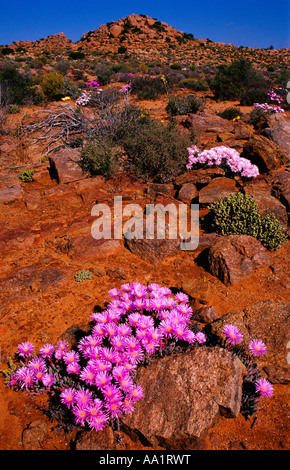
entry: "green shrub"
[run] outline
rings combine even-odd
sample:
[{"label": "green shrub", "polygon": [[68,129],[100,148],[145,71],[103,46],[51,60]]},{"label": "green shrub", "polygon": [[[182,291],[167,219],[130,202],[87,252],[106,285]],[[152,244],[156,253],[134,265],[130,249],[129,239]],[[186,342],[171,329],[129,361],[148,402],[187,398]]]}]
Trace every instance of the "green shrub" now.
[{"label": "green shrub", "polygon": [[100,140],[91,140],[83,147],[80,165],[84,170],[89,171],[90,174],[95,175],[102,175],[108,177],[112,176],[115,172],[117,161],[118,161],[119,151],[116,143],[114,143],[110,137],[105,137]]},{"label": "green shrub", "polygon": [[253,125],[255,129],[261,129],[269,126],[267,120],[267,115],[265,111],[263,109],[259,108],[255,108],[251,111],[250,116],[249,123]]},{"label": "green shrub", "polygon": [[205,91],[209,89],[208,84],[205,80],[201,79],[197,80],[192,78],[187,78],[183,80],[182,80],[179,85],[182,88],[186,88],[195,91]]},{"label": "green shrub", "polygon": [[177,130],[174,124],[165,125],[162,123],[156,122],[149,118],[144,118],[141,123],[124,136],[123,141],[123,146],[128,157],[128,164],[129,168],[136,176],[146,180],[150,179],[157,182],[170,182],[179,174],[185,170],[185,166],[187,162],[187,148],[192,140]]},{"label": "green shrub", "polygon": [[240,109],[233,107],[229,107],[227,108],[221,112],[217,113],[218,115],[219,116],[223,118],[223,119],[232,120],[237,117],[240,116],[241,116],[242,113],[241,113]]},{"label": "green shrub", "polygon": [[287,237],[280,223],[273,215],[269,213],[264,216],[261,220],[261,229],[259,239],[263,245],[268,249],[274,251],[279,248],[285,243],[287,242]]},{"label": "green shrub", "polygon": [[119,54],[123,54],[127,52],[127,47],[122,45],[123,46],[121,46],[118,48],[118,52]]},{"label": "green shrub", "polygon": [[5,56],[6,55],[14,54],[14,50],[12,48],[5,46],[7,47],[3,47],[1,50],[1,54]]},{"label": "green shrub", "polygon": [[247,103],[251,105],[255,95],[261,97],[263,92],[267,92],[271,83],[255,70],[252,68],[252,64],[246,59],[242,58],[233,62],[231,65],[220,65],[214,79],[211,81],[210,86],[214,93],[216,99],[225,100],[242,100],[243,104]]},{"label": "green shrub", "polygon": [[81,270],[75,274],[75,278],[76,282],[83,282],[83,281],[88,279],[92,279],[93,275],[91,271],[87,270]]},{"label": "green shrub", "polygon": [[167,113],[171,116],[182,115],[191,113],[195,114],[203,108],[203,103],[193,95],[183,96],[185,97],[171,96],[166,107]]},{"label": "green shrub", "polygon": [[279,221],[271,214],[261,217],[258,206],[253,197],[240,193],[236,193],[220,199],[208,209],[212,228],[223,235],[234,235],[239,234],[252,236],[259,240],[265,248],[275,251],[283,245],[287,241],[287,237]]},{"label": "green shrub", "polygon": [[114,70],[111,65],[105,64],[107,63],[101,63],[103,64],[98,64],[95,69],[95,72],[98,83],[102,86],[109,84],[112,76],[114,72]]},{"label": "green shrub", "polygon": [[164,81],[159,77],[136,77],[132,82],[131,90],[132,94],[136,94],[138,100],[157,100],[160,96],[162,94],[166,93],[167,90]]},{"label": "green shrub", "polygon": [[8,107],[7,112],[10,114],[15,114],[19,113],[20,109],[18,104],[10,104]]},{"label": "green shrub", "polygon": [[20,172],[19,177],[23,182],[31,182],[33,178],[34,173],[34,169],[25,169]]},{"label": "green shrub", "polygon": [[41,85],[41,86],[43,93],[49,100],[58,99],[63,95],[64,87],[64,76],[60,73],[56,71],[52,71],[47,73],[42,80]]},{"label": "green shrub", "polygon": [[75,60],[84,59],[85,57],[85,56],[84,52],[78,51],[70,51],[68,57],[71,60]]},{"label": "green shrub", "polygon": [[145,179],[151,179],[157,182],[167,182],[172,180],[186,168],[187,158],[187,147],[193,143],[194,136],[180,132],[174,124],[166,125],[151,119],[148,113],[144,112],[135,105],[130,104],[123,106],[109,106],[100,112],[93,131],[90,142],[83,148],[81,166],[94,174],[112,174],[121,167],[124,171],[131,172],[138,177]]},{"label": "green shrub", "polygon": [[21,73],[14,67],[9,66],[0,71],[0,89],[1,87],[0,105],[4,105],[15,104],[19,105],[24,103],[31,102],[36,103],[39,99],[37,94],[33,86],[33,81],[28,77]]},{"label": "green shrub", "polygon": [[255,237],[257,237],[260,231],[260,214],[258,206],[252,197],[241,193],[233,194],[221,199],[210,207],[209,211],[213,228],[223,235],[242,234],[249,235]]}]

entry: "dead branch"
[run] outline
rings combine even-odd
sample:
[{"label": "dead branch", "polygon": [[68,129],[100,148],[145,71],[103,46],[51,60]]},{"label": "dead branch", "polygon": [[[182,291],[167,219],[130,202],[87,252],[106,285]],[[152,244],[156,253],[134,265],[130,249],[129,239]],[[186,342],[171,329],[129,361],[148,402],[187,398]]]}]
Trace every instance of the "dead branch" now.
[{"label": "dead branch", "polygon": [[88,130],[90,126],[90,122],[80,110],[80,112],[70,107],[60,105],[55,110],[42,110],[34,115],[36,118],[40,115],[36,122],[32,124],[21,125],[19,129],[19,135],[26,139],[35,138],[29,143],[34,144],[40,142],[46,142],[46,151],[45,156],[69,143],[78,136],[84,135]]}]

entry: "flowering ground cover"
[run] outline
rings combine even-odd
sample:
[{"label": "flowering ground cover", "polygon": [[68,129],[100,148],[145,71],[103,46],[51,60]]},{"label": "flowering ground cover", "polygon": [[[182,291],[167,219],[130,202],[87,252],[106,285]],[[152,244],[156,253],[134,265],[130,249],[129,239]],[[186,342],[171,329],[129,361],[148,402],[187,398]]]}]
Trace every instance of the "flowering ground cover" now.
[{"label": "flowering ground cover", "polygon": [[[142,387],[133,381],[138,366],[149,364],[152,358],[185,351],[206,343],[207,339],[203,332],[196,329],[191,322],[192,309],[188,303],[188,296],[181,292],[175,294],[168,288],[152,283],[147,286],[134,282],[130,284],[123,284],[120,289],[113,288],[108,292],[112,299],[105,311],[92,313],[91,318],[93,325],[91,333],[81,338],[75,350],[70,348],[66,341],[61,341],[55,346],[51,344],[44,344],[36,355],[34,345],[28,341],[19,344],[17,350],[19,365],[9,378],[8,385],[16,390],[26,390],[33,394],[47,392],[53,399],[51,403],[51,415],[60,417],[65,422],[83,427],[87,426],[98,431],[115,422],[127,414],[134,412],[136,401],[144,398]],[[268,380],[262,379],[257,371],[253,374],[251,360],[247,359],[248,374],[246,379],[252,386],[243,399],[247,405],[251,394],[251,409],[247,408],[248,415],[256,412],[256,407],[259,397],[271,397],[274,389]],[[223,330],[228,350],[240,356],[241,350],[235,351],[234,347],[243,341],[243,336],[239,329],[233,325],[225,325]],[[248,344],[252,358],[266,353],[267,349],[262,341],[254,339]]]}]

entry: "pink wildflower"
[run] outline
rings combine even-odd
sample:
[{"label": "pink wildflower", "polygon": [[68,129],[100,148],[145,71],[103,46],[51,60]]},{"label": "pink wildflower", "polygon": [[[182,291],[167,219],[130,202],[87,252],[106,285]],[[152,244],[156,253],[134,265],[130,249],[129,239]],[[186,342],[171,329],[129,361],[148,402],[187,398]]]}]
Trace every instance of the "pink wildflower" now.
[{"label": "pink wildflower", "polygon": [[204,333],[200,332],[199,332],[195,335],[195,339],[199,342],[197,343],[202,343],[206,342],[206,337]]},{"label": "pink wildflower", "polygon": [[272,397],[273,395],[273,387],[271,383],[267,380],[263,378],[257,380],[255,388],[256,388],[256,391],[260,393],[261,397]]},{"label": "pink wildflower", "polygon": [[90,427],[96,431],[101,431],[107,426],[108,422],[108,417],[107,415],[103,413],[100,413],[95,416],[88,416],[87,420]]},{"label": "pink wildflower", "polygon": [[95,384],[100,388],[102,388],[111,383],[111,378],[108,374],[107,372],[98,372],[95,376]]},{"label": "pink wildflower", "polygon": [[18,354],[23,357],[30,357],[34,352],[34,345],[30,342],[24,342],[20,344],[19,343],[17,350]]},{"label": "pink wildflower", "polygon": [[94,384],[95,380],[95,372],[92,366],[93,365],[90,365],[86,367],[81,371],[80,376],[81,380],[85,381],[88,384]]},{"label": "pink wildflower", "polygon": [[75,417],[75,423],[80,425],[84,427],[87,416],[87,412],[85,408],[76,406],[76,407],[73,408],[73,413]]},{"label": "pink wildflower", "polygon": [[223,327],[223,332],[225,336],[232,345],[233,343],[233,345],[241,343],[243,340],[243,336],[240,330],[236,326],[228,324]]},{"label": "pink wildflower", "polygon": [[60,394],[61,402],[67,406],[70,407],[74,404],[75,398],[75,391],[74,389],[69,387],[70,388],[67,388]]},{"label": "pink wildflower", "polygon": [[33,370],[25,366],[19,368],[16,373],[17,379],[20,381],[22,389],[25,385],[26,390],[30,385],[32,385],[35,379],[35,375]]},{"label": "pink wildflower", "polygon": [[75,362],[73,362],[68,364],[66,369],[69,374],[76,374],[76,375],[80,373],[81,368],[79,364]]},{"label": "pink wildflower", "polygon": [[251,340],[249,344],[249,349],[253,356],[258,356],[262,355],[266,353],[267,349],[266,345],[260,340],[256,339],[252,340]]},{"label": "pink wildflower", "polygon": [[40,352],[41,356],[45,358],[47,357],[51,357],[54,351],[54,346],[50,344],[45,344],[40,348]]},{"label": "pink wildflower", "polygon": [[80,358],[79,354],[76,352],[72,350],[73,351],[69,351],[64,354],[63,359],[66,364],[78,362]]},{"label": "pink wildflower", "polygon": [[87,389],[83,388],[79,389],[81,390],[76,390],[74,396],[76,404],[80,407],[83,406],[88,405],[92,399],[92,392]]},{"label": "pink wildflower", "polygon": [[142,387],[138,385],[135,385],[129,393],[128,395],[129,395],[133,402],[137,400],[142,399],[144,397],[144,393]]},{"label": "pink wildflower", "polygon": [[47,373],[45,373],[42,377],[42,382],[44,386],[49,387],[53,384],[55,380],[53,374]]},{"label": "pink wildflower", "polygon": [[46,370],[46,366],[45,362],[42,358],[36,357],[29,361],[28,366],[29,367],[36,372],[40,370],[42,371]]},{"label": "pink wildflower", "polygon": [[133,401],[129,398],[125,397],[125,398],[123,402],[122,409],[123,410],[125,414],[131,414],[135,409],[133,403]]}]

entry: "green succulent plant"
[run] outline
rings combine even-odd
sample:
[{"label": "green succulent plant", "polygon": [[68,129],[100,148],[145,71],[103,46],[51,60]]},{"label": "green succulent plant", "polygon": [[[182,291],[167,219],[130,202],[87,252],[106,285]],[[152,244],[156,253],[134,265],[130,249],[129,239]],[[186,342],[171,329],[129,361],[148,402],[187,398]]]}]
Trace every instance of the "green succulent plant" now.
[{"label": "green succulent plant", "polygon": [[83,281],[88,279],[92,279],[93,275],[91,271],[87,270],[81,270],[75,274],[75,278],[76,282],[83,282]]},{"label": "green succulent plant", "polygon": [[280,222],[271,214],[269,213],[262,217],[258,206],[253,197],[242,193],[236,193],[220,199],[209,208],[209,215],[212,228],[223,235],[248,235],[254,237],[260,241],[265,248],[274,251],[281,247],[287,241],[287,237]]}]

